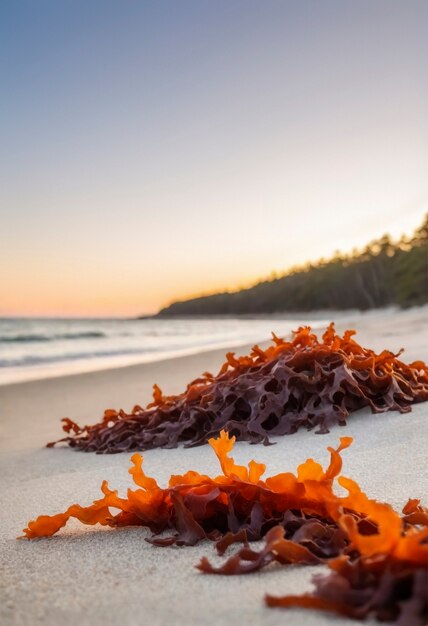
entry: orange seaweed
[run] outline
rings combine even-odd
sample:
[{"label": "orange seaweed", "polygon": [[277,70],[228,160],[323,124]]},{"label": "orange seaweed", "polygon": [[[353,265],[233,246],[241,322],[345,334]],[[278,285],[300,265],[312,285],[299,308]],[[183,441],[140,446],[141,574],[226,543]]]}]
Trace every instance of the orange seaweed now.
[{"label": "orange seaweed", "polygon": [[103,453],[150,449],[160,447],[173,448],[180,444],[187,446],[202,445],[223,429],[243,441],[269,443],[269,437],[295,433],[299,428],[316,429],[316,433],[326,433],[335,424],[345,425],[348,414],[363,407],[369,407],[374,414],[390,410],[410,411],[412,403],[428,400],[428,366],[421,361],[406,364],[399,359],[400,355],[384,350],[379,354],[358,344],[353,338],[355,331],[347,330],[342,337],[336,334],[334,324],[330,324],[320,341],[309,327],[300,327],[289,342],[281,339],[273,333],[273,344],[264,350],[255,345],[249,355],[237,357],[232,353],[226,354],[226,361],[216,376],[206,372],[189,384],[182,394],[169,396],[164,395],[158,386],[154,384],[153,401],[143,408],[137,404],[130,413],[108,409],[99,423],[81,427],[69,418],[63,419],[63,429],[68,435],[60,440],[79,450]]},{"label": "orange seaweed", "polygon": [[[425,623],[428,610],[428,514],[417,499],[409,499],[401,515],[389,505],[368,498],[355,481],[340,475],[342,467],[342,451],[351,445],[352,438],[342,437],[338,448],[328,448],[331,462],[325,469],[311,458],[298,467],[296,474],[287,472],[263,479],[265,465],[252,461],[246,466],[237,465],[230,455],[235,439],[222,430],[219,437],[209,441],[220,463],[222,474],[214,478],[192,471],[171,477],[165,489],[144,473],[142,456],[134,453],[129,471],[137,488],[127,490],[127,498],[122,498],[104,481],[101,488],[103,496],[85,508],[75,503],[62,513],[51,516],[44,515],[29,523],[23,534],[29,539],[54,535],[73,517],[84,524],[116,527],[133,525],[146,527],[154,533],[148,541],[158,546],[193,545],[206,538],[215,540],[220,555],[234,543],[243,543],[242,547],[219,567],[214,567],[205,556],[197,566],[202,573],[227,575],[248,574],[275,562],[282,565],[327,563],[331,573],[314,577],[315,592],[301,596],[266,597],[267,606],[313,608],[335,612],[358,619],[372,615],[383,621],[398,620],[398,624],[420,626]],[[251,548],[248,541],[264,538],[264,546],[258,551]],[[336,481],[349,492],[343,497],[334,493]]]},{"label": "orange seaweed", "polygon": [[[343,437],[337,449],[330,448],[330,463],[326,470],[311,459],[299,466],[296,476],[291,473],[281,474],[262,480],[266,465],[252,461],[247,466],[238,466],[230,455],[236,438],[222,430],[219,437],[209,441],[218,459],[223,473],[214,478],[191,471],[181,475],[172,475],[166,488],[160,487],[155,480],[144,473],[142,456],[136,452],[131,458],[132,464],[129,471],[138,490],[128,489],[126,498],[120,498],[104,480],[101,489],[104,496],[85,508],[74,503],[65,512],[52,516],[42,516],[30,522],[24,532],[29,539],[52,535],[65,525],[72,516],[85,524],[100,524],[114,527],[128,525],[139,525],[147,527],[157,533],[171,528],[177,530],[178,524],[188,510],[197,525],[207,522],[218,532],[227,526],[227,530],[235,530],[227,520],[232,504],[234,508],[234,516],[241,518],[250,514],[256,505],[260,507],[263,522],[275,519],[287,511],[295,509],[307,515],[316,515],[330,518],[338,508],[340,500],[333,492],[334,481],[341,469],[342,464],[340,452],[351,444],[351,437]],[[120,509],[120,513],[112,515],[110,508]],[[256,535],[262,536],[261,529]]]}]

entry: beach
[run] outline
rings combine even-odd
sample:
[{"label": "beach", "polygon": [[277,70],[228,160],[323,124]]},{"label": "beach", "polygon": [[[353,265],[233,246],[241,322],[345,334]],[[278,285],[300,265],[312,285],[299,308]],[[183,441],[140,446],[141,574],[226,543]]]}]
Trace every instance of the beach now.
[{"label": "beach", "polygon": [[[81,526],[74,519],[53,538],[30,541],[16,539],[31,518],[63,511],[72,503],[88,504],[98,497],[102,480],[107,478],[111,487],[123,494],[132,482],[127,472],[130,454],[99,455],[76,452],[64,447],[48,449],[43,445],[61,436],[59,418],[67,416],[81,423],[96,423],[106,408],[129,408],[150,401],[153,382],[158,384],[165,393],[177,393],[204,371],[217,371],[224,359],[224,348],[195,354],[113,369],[17,383],[0,387],[0,460],[2,500],[0,540],[1,544],[0,621],[3,625],[33,624],[144,625],[213,625],[240,624],[272,626],[282,624],[353,624],[350,620],[312,611],[267,609],[262,601],[265,594],[282,595],[311,591],[311,576],[324,570],[320,567],[271,567],[259,573],[234,577],[200,575],[194,566],[205,555],[216,561],[214,545],[208,541],[191,548],[158,548],[147,543],[148,531],[138,528],[116,530]],[[343,474],[356,480],[368,495],[401,508],[410,496],[427,502],[428,482],[426,463],[428,403],[420,403],[405,415],[396,412],[374,415],[366,409],[350,415],[346,428],[334,427],[327,436],[301,431],[293,435],[275,439],[276,445],[267,447],[237,442],[234,456],[240,464],[254,458],[267,464],[267,475],[294,470],[309,456],[325,465],[330,457],[325,447],[337,444],[341,435],[353,436],[354,444],[343,453],[344,463]],[[422,307],[405,311],[385,310],[362,314],[352,313],[340,320],[337,329],[356,328],[360,344],[377,350],[406,348],[402,358],[406,362],[422,359],[428,362],[428,308]],[[208,445],[190,449],[154,450],[144,453],[146,472],[165,486],[170,475],[191,469],[217,476],[219,472],[217,460]],[[241,346],[235,350],[243,355],[251,346]]]}]

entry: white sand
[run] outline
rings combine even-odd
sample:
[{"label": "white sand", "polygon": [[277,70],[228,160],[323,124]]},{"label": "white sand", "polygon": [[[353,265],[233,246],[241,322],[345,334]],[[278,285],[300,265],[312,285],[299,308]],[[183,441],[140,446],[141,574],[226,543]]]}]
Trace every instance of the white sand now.
[{"label": "white sand", "polygon": [[[309,611],[268,609],[263,606],[263,594],[299,593],[311,589],[310,577],[321,568],[303,567],[273,567],[259,574],[237,577],[202,576],[193,567],[203,554],[215,558],[213,544],[206,542],[193,548],[156,548],[144,541],[147,531],[137,528],[116,530],[82,527],[75,521],[53,538],[28,542],[15,539],[28,520],[42,513],[51,514],[64,510],[72,501],[87,504],[97,497],[102,479],[106,478],[123,493],[130,483],[128,454],[101,456],[75,452],[69,449],[47,449],[42,446],[59,435],[58,417],[67,415],[79,421],[95,422],[107,406],[129,408],[148,399],[152,383],[157,382],[168,392],[179,392],[188,380],[207,369],[216,370],[222,360],[223,350],[128,368],[0,387],[0,424],[2,516],[1,531],[0,623],[6,626],[10,624],[157,625],[248,625],[349,624],[354,622]],[[375,416],[364,410],[350,416],[347,428],[335,428],[329,435],[321,436],[305,432],[278,439],[277,445],[268,447],[237,444],[235,457],[241,464],[254,457],[268,465],[268,473],[293,470],[309,456],[327,463],[326,445],[335,445],[342,434],[355,437],[354,445],[344,453],[344,473],[356,479],[369,495],[401,507],[409,496],[428,499],[428,481],[426,462],[428,403],[415,405],[411,414],[389,413]],[[403,360],[428,359],[428,317],[426,308],[402,313],[378,312],[354,317],[362,343],[374,348],[407,349]],[[203,446],[195,449],[156,450],[145,453],[145,470],[165,484],[170,474],[192,469],[215,475],[219,473],[216,460],[210,448]]]}]

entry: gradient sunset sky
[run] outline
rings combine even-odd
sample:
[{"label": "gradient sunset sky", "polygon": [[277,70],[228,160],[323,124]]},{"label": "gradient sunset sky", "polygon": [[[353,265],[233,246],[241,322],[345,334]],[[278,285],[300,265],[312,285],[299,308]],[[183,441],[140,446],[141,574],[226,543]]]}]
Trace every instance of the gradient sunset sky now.
[{"label": "gradient sunset sky", "polygon": [[0,7],[0,315],[134,315],[153,312],[174,299],[244,285],[297,264],[361,246],[384,233],[410,232],[421,222],[428,205],[428,1],[405,0],[256,0],[93,1],[89,0],[2,0]]}]

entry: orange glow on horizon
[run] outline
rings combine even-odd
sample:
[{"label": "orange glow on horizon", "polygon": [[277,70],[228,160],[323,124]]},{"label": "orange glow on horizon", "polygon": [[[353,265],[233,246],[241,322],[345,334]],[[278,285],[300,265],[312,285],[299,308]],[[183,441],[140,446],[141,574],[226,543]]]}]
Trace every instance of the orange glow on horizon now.
[{"label": "orange glow on horizon", "polygon": [[18,3],[7,3],[0,25],[6,63],[0,129],[3,153],[0,195],[0,316],[129,317],[153,313],[175,301],[244,288],[308,263],[332,257],[337,250],[347,254],[388,233],[393,237],[419,226],[428,207],[428,136],[425,132],[428,85],[426,77],[428,3],[409,9],[404,3],[367,3],[365,8],[335,0],[328,10],[320,3],[186,3],[171,3],[167,12],[153,2],[125,4],[95,2],[104,8],[85,7],[80,14],[71,2],[23,10]]},{"label": "orange glow on horizon", "polygon": [[[212,263],[210,268],[189,264],[185,272],[181,266],[175,267],[173,259],[167,264],[163,258],[163,274],[146,274],[141,278],[138,269],[130,268],[127,274],[114,266],[105,267],[92,264],[82,279],[72,262],[54,267],[40,260],[33,260],[33,276],[22,266],[16,267],[13,276],[5,273],[6,295],[0,307],[0,316],[45,317],[131,317],[154,314],[172,302],[205,296],[215,293],[238,290],[250,287],[261,281],[285,274],[286,270],[269,268],[270,259],[251,255],[251,252],[232,268],[226,262]],[[421,222],[424,210],[411,218],[401,219],[399,223],[392,223],[389,230],[396,240],[402,232],[409,236]],[[324,258],[330,258],[336,249],[335,243],[329,242]],[[376,233],[367,241],[355,241],[355,247],[360,248],[383,233]],[[287,270],[301,268],[306,262],[302,261]],[[265,271],[257,271],[258,267],[264,265]],[[34,276],[38,276],[42,279],[34,280]],[[350,252],[349,248],[340,252]]]},{"label": "orange glow on horizon", "polygon": [[158,283],[154,280],[148,281],[138,281],[134,274],[127,280],[120,280],[120,276],[110,276],[109,282],[98,275],[99,271],[85,277],[85,281],[78,281],[72,276],[64,274],[60,277],[55,274],[46,272],[41,283],[34,281],[24,272],[16,272],[13,281],[8,280],[7,299],[3,299],[0,309],[0,316],[47,317],[131,317],[154,314],[172,302],[205,295],[226,290],[231,291],[250,286],[259,280],[258,276],[250,278],[237,270],[235,281],[226,287],[227,270],[210,279],[200,270],[195,272],[191,287],[189,277],[176,272],[170,281],[166,280]]}]

